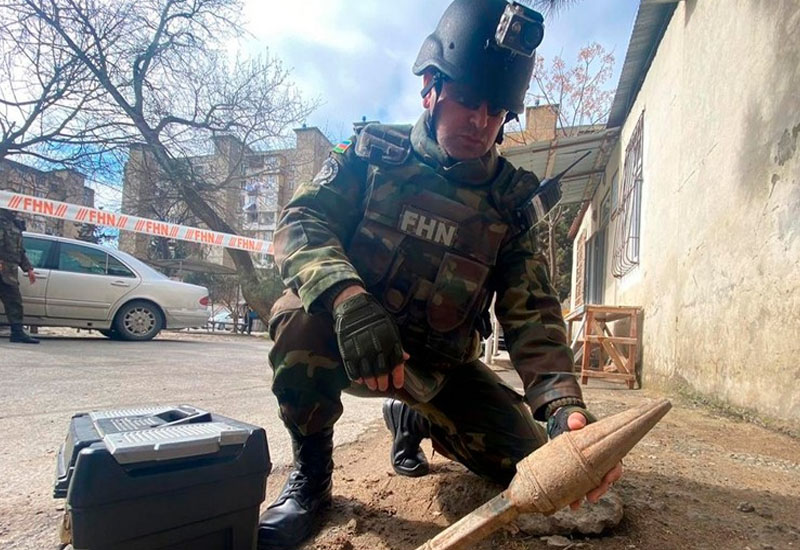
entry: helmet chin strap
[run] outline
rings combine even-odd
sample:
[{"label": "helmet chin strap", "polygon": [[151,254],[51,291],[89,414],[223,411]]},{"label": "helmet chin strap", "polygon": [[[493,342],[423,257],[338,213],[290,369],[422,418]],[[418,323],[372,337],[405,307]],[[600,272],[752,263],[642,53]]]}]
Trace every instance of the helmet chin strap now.
[{"label": "helmet chin strap", "polygon": [[506,116],[505,120],[498,133],[497,137],[495,141],[498,144],[502,144],[504,137],[504,131],[505,125],[513,120],[519,120],[518,114],[509,112]]},{"label": "helmet chin strap", "polygon": [[424,98],[434,89],[436,93],[436,97],[431,110],[430,129],[431,137],[436,140],[436,113],[438,104],[441,97],[444,80],[442,73],[436,70],[427,85],[424,86],[421,92],[421,96]]},{"label": "helmet chin strap", "polygon": [[435,88],[437,93],[437,99],[440,94],[441,96],[441,91],[444,79],[442,73],[437,70],[433,70],[433,75],[431,79],[428,84],[424,86],[421,92],[421,96],[425,98],[431,90]]}]

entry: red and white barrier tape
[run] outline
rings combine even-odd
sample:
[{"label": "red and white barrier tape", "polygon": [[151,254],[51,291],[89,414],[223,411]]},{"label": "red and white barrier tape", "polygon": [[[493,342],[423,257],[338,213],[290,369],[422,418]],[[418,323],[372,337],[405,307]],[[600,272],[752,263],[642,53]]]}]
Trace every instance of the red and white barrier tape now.
[{"label": "red and white barrier tape", "polygon": [[122,230],[210,245],[247,251],[254,253],[273,254],[272,242],[192,227],[105,211],[88,207],[0,190],[0,208],[76,222],[115,228]]}]

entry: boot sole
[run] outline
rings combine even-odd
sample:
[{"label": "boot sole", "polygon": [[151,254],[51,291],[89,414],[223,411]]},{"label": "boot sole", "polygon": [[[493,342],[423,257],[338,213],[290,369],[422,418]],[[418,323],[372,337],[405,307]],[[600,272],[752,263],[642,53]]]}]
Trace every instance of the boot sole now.
[{"label": "boot sole", "polygon": [[408,477],[416,478],[421,477],[428,475],[430,470],[428,466],[422,465],[412,470],[410,469],[403,469],[393,464],[393,468],[396,473],[403,476]]},{"label": "boot sole", "polygon": [[[425,476],[429,474],[429,464],[425,463],[421,463],[415,469],[405,469],[398,466],[394,463],[392,450],[390,448],[390,461],[393,467],[393,469],[398,475],[415,478]],[[382,407],[382,410],[385,423],[388,429],[394,434],[398,428],[391,413],[390,408]]]},{"label": "boot sole", "polygon": [[[296,548],[309,540],[315,532],[319,531],[323,527],[319,523],[315,522],[302,536],[299,540],[292,542],[287,542],[286,544],[278,543],[257,543],[257,550],[296,550]],[[315,513],[319,513],[324,511],[332,506],[332,496],[320,503]]]}]

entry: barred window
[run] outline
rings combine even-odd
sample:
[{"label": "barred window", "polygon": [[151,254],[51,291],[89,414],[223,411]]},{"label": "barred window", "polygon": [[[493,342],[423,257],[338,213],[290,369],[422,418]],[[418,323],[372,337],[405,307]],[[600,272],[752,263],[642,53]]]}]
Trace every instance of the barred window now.
[{"label": "barred window", "polygon": [[615,231],[612,273],[615,277],[620,278],[627,274],[639,264],[640,240],[641,203],[643,176],[642,160],[643,144],[643,121],[644,113],[642,113],[632,134],[626,149],[624,163],[622,189],[618,205],[612,215]]},{"label": "barred window", "polygon": [[274,225],[276,218],[276,211],[259,211],[259,223],[262,225]]}]

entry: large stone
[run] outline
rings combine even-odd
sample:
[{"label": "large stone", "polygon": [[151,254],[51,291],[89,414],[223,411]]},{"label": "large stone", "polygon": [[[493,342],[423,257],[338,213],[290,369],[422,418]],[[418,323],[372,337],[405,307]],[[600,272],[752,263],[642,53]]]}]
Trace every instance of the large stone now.
[{"label": "large stone", "polygon": [[578,510],[572,510],[567,507],[550,516],[545,516],[538,514],[522,514],[514,522],[521,532],[535,536],[581,534],[586,535],[597,535],[619,524],[623,516],[623,505],[621,497],[614,490],[610,490],[595,504],[584,503]]}]

